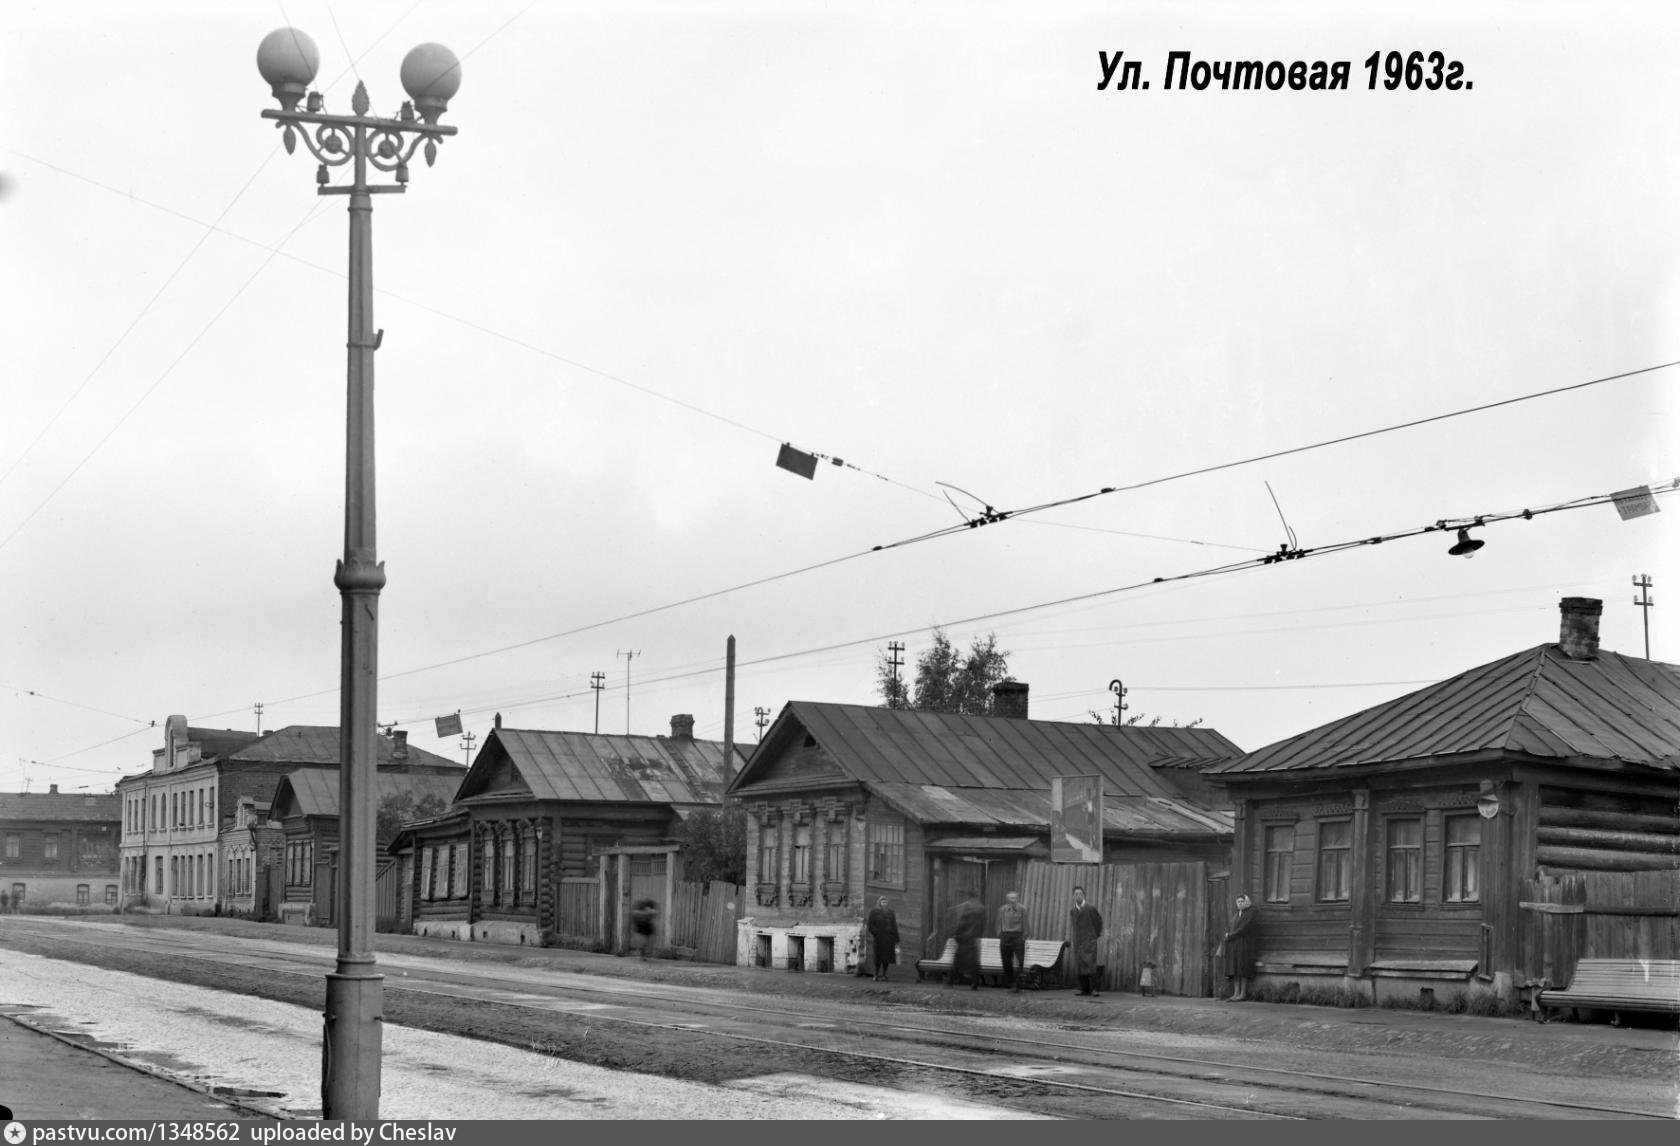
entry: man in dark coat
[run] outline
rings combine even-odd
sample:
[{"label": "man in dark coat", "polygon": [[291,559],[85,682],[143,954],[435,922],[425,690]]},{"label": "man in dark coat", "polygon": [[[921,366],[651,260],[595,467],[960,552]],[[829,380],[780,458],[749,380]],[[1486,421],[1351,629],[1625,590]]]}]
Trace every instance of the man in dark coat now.
[{"label": "man in dark coat", "polygon": [[874,968],[874,981],[888,981],[888,967],[896,962],[896,949],[900,939],[895,914],[890,907],[888,897],[882,896],[866,918],[866,928],[871,940],[871,949]]},{"label": "man in dark coat", "polygon": [[977,990],[980,984],[979,943],[986,926],[986,911],[973,890],[964,890],[965,899],[952,910],[951,933],[957,944],[953,967],[948,979],[948,986],[955,986],[958,976],[967,975],[972,989]]},{"label": "man in dark coat", "polygon": [[1080,996],[1101,997],[1093,988],[1093,980],[1099,974],[1098,959],[1098,940],[1104,931],[1102,917],[1094,906],[1086,902],[1084,888],[1076,886],[1072,889],[1073,905],[1070,911],[1069,933]]}]

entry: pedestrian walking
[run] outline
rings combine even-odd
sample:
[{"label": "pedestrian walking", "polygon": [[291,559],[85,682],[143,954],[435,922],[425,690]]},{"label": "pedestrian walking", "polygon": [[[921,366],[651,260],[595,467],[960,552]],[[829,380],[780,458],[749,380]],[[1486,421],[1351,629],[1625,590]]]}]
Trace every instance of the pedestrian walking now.
[{"label": "pedestrian walking", "polygon": [[1250,895],[1245,891],[1239,893],[1236,899],[1237,909],[1221,942],[1218,953],[1224,956],[1227,974],[1233,981],[1233,990],[1229,1001],[1246,1001],[1248,982],[1253,976],[1256,953],[1258,916]]},{"label": "pedestrian walking", "polygon": [[1080,995],[1097,998],[1101,995],[1094,989],[1093,980],[1099,975],[1098,956],[1098,940],[1103,932],[1103,920],[1096,907],[1086,902],[1084,888],[1077,886],[1072,889],[1073,905],[1070,911],[1069,933]]},{"label": "pedestrian walking", "polygon": [[890,906],[888,897],[882,896],[866,918],[866,929],[870,937],[875,981],[888,981],[888,968],[896,962],[896,953],[900,938],[895,914]]},{"label": "pedestrian walking", "polygon": [[986,910],[973,890],[964,890],[965,898],[952,909],[951,934],[957,944],[953,966],[948,979],[948,987],[954,987],[959,976],[967,975],[973,990],[978,990],[980,983],[979,942],[986,925]]},{"label": "pedestrian walking", "polygon": [[1018,892],[1010,891],[1006,895],[1004,904],[998,909],[997,930],[1003,967],[1004,983],[1011,993],[1020,993],[1018,977],[1024,969],[1025,942],[1028,936],[1027,910],[1020,904]]},{"label": "pedestrian walking", "polygon": [[656,902],[651,899],[643,899],[636,904],[632,914],[632,925],[636,936],[641,958],[645,960],[649,958],[657,923],[658,911]]},{"label": "pedestrian walking", "polygon": [[4,891],[0,891],[0,913],[7,913],[10,909],[10,896],[8,892]]}]

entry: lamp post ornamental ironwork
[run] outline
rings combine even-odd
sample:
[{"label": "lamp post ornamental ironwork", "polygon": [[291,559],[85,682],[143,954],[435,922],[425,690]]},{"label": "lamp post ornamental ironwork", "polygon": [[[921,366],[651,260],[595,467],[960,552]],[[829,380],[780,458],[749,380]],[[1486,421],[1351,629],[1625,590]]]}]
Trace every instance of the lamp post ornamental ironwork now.
[{"label": "lamp post ornamental ironwork", "polygon": [[[352,116],[326,114],[321,93],[307,89],[318,71],[320,54],[311,38],[296,29],[281,28],[265,37],[258,48],[258,69],[282,107],[260,113],[278,124],[287,153],[294,153],[299,137],[317,161],[318,194],[349,196],[347,435],[344,553],[333,578],[342,601],[340,756],[340,857],[336,904],[338,947],[335,971],[327,976],[324,1017],[322,1115],[327,1120],[376,1120],[380,1093],[382,988],[372,945],[375,923],[378,596],[387,579],[375,549],[374,354],[383,336],[373,328],[372,286],[371,195],[406,191],[410,160],[423,145],[427,165],[434,163],[439,142],[457,130],[436,122],[460,86],[460,61],[442,45],[423,44],[410,51],[401,65],[401,81],[410,98],[396,119],[372,117],[366,87],[359,81],[352,98]],[[349,184],[329,186],[329,168],[348,167]],[[369,184],[370,168],[394,176],[394,184]]]}]

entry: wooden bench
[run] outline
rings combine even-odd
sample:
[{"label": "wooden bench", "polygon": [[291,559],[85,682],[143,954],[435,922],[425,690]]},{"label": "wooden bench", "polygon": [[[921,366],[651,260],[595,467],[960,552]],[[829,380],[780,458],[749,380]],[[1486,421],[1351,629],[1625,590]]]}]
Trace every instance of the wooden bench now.
[{"label": "wooden bench", "polygon": [[1614,1026],[1621,1025],[1621,1011],[1635,1011],[1680,1014],[1680,960],[1607,959],[1584,959],[1577,962],[1569,986],[1564,989],[1549,988],[1539,990],[1534,1018],[1547,1022],[1549,1008],[1610,1011]]},{"label": "wooden bench", "polygon": [[[1062,964],[1067,946],[1066,942],[1049,940],[1028,940],[1025,944],[1023,963],[1018,986],[1036,990],[1050,982],[1060,983]],[[1004,972],[999,939],[983,937],[979,942],[980,973],[983,979],[989,976],[1000,982]],[[930,976],[949,976],[953,970],[956,951],[956,941],[950,938],[938,959],[923,959],[916,963],[918,981]]]}]

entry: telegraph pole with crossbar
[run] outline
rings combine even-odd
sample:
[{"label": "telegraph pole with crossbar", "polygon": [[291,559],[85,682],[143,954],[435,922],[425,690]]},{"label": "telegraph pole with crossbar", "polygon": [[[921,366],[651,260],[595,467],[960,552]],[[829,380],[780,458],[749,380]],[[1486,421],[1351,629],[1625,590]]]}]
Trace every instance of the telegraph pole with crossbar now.
[{"label": "telegraph pole with crossbar", "polygon": [[1649,627],[1650,610],[1655,602],[1648,592],[1654,583],[1649,574],[1642,574],[1632,578],[1632,584],[1641,590],[1641,596],[1633,598],[1633,603],[1641,608],[1644,632],[1644,648],[1646,661],[1651,658]]},{"label": "telegraph pole with crossbar", "polygon": [[758,740],[762,743],[762,737],[765,729],[769,723],[770,709],[763,707],[755,707],[756,725],[758,729]]},{"label": "telegraph pole with crossbar", "polygon": [[601,693],[605,687],[605,674],[601,671],[596,671],[591,674],[590,681],[590,687],[595,693],[595,733],[599,734],[600,704]]},{"label": "telegraph pole with crossbar", "polygon": [[904,663],[901,654],[905,651],[906,647],[902,642],[892,641],[888,644],[889,656],[888,663],[891,675],[891,690],[889,696],[889,708],[896,708],[900,706],[901,690],[899,670]]},{"label": "telegraph pole with crossbar", "polygon": [[465,754],[466,762],[470,768],[471,762],[471,753],[473,745],[477,738],[473,732],[467,731],[463,736],[461,746]]}]

